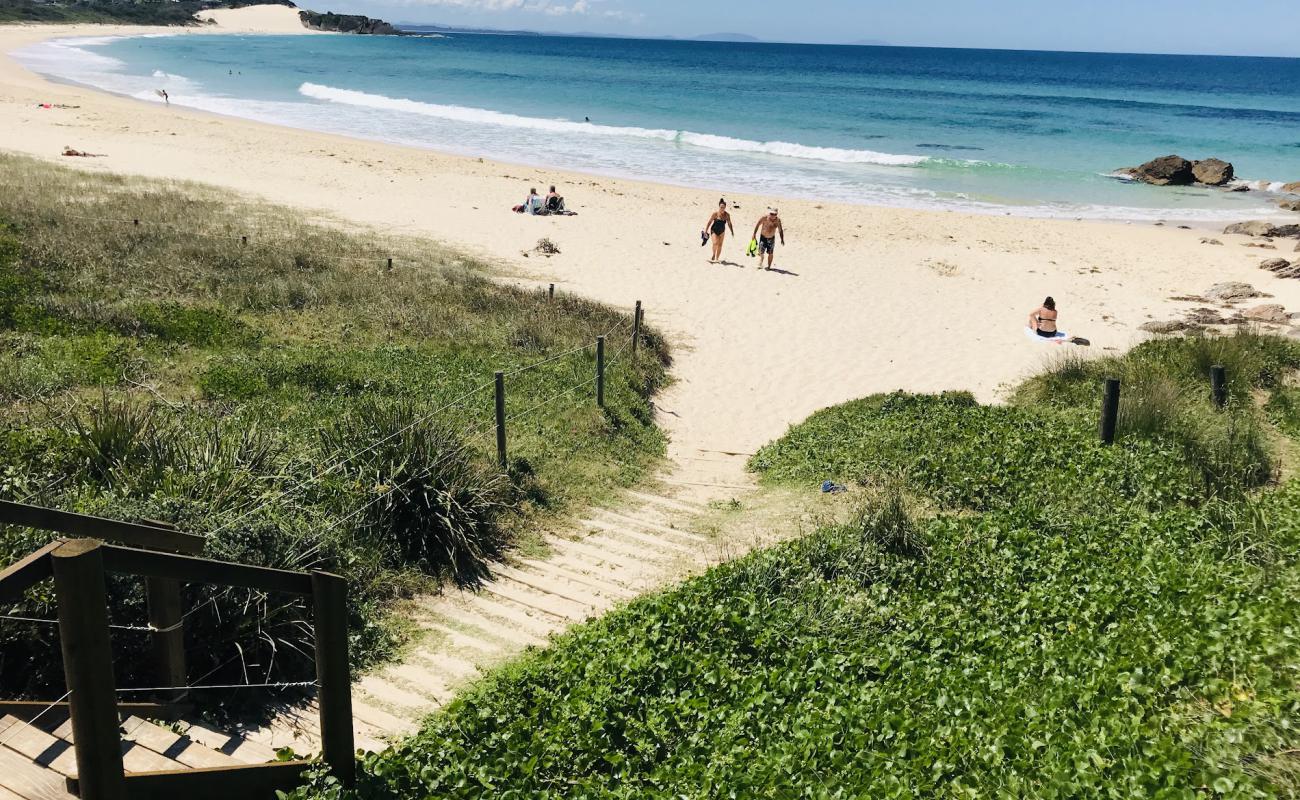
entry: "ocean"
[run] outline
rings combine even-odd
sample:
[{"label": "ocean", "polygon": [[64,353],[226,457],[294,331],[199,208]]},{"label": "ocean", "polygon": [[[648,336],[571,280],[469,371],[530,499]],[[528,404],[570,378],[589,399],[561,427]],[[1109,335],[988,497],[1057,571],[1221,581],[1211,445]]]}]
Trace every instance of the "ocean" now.
[{"label": "ocean", "polygon": [[[488,35],[385,37],[349,36],[156,35],[51,41],[17,52],[18,59],[40,73],[157,103],[164,88],[174,104],[272,123],[538,166],[733,191],[883,205],[1071,218],[1212,221],[1283,215],[1270,202],[1281,183],[1300,180],[1300,59],[1284,59],[695,42]],[[1168,153],[1230,160],[1246,182],[1271,182],[1271,190],[1234,193],[1205,188],[1157,188],[1116,179],[1112,172]]]}]

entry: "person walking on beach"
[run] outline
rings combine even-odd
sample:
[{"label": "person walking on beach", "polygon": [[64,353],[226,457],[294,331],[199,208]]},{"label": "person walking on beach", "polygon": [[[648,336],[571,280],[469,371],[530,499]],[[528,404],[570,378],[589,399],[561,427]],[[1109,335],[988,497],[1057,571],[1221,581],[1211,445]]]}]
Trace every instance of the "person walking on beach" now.
[{"label": "person walking on beach", "polygon": [[734,226],[727,208],[726,199],[719,199],[718,209],[710,217],[705,226],[711,237],[713,246],[711,258],[709,263],[718,263],[721,259],[721,255],[727,229],[730,228],[732,235],[735,235]]},{"label": "person walking on beach", "polygon": [[764,271],[772,269],[776,239],[779,234],[781,246],[785,246],[783,226],[778,211],[775,207],[770,207],[766,215],[760,218],[755,226],[752,238],[757,236],[759,262],[762,263],[763,255],[767,254],[767,263],[764,267]]}]

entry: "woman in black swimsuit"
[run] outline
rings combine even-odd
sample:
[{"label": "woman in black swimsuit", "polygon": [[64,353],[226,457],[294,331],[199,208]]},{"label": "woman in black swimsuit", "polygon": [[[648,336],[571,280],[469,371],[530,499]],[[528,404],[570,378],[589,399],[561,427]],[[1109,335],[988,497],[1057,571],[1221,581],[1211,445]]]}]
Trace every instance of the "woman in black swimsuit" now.
[{"label": "woman in black swimsuit", "polygon": [[1043,338],[1055,338],[1058,333],[1057,323],[1058,319],[1058,313],[1056,309],[1056,304],[1053,298],[1049,296],[1044,301],[1042,305],[1031,313],[1029,317],[1029,327],[1039,336]]},{"label": "woman in black swimsuit", "polygon": [[726,232],[729,227],[733,236],[735,233],[731,218],[727,209],[725,198],[719,200],[718,208],[710,217],[705,227],[711,236],[713,247],[710,263],[717,263],[721,258],[721,254]]}]

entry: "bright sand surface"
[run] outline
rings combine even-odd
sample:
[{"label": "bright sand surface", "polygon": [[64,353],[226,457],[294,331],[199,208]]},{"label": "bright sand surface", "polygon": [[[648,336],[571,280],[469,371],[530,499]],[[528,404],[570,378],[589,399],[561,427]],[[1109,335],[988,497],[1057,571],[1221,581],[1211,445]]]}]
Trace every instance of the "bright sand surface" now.
[{"label": "bright sand surface", "polygon": [[[1206,232],[1154,226],[981,216],[780,199],[781,186],[756,187],[772,194],[730,193],[738,236],[727,240],[724,265],[710,265],[698,234],[721,193],[498,163],[252,123],[48,82],[0,58],[0,147],[85,169],[202,181],[396,232],[434,236],[504,266],[513,276],[626,307],[642,299],[650,323],[667,331],[677,344],[674,384],[658,404],[684,481],[741,484],[743,459],[725,453],[749,454],[819,408],[879,391],[968,389],[984,400],[997,400],[1000,388],[1028,374],[1061,348],[1028,340],[1023,331],[1027,314],[1049,293],[1059,300],[1063,330],[1092,340],[1091,354],[1120,351],[1144,339],[1138,325],[1179,316],[1190,304],[1172,300],[1225,280],[1248,281],[1291,309],[1300,310],[1300,281],[1280,280],[1256,268],[1266,256],[1291,256],[1291,241],[1279,240],[1277,251],[1248,248],[1244,237],[1218,235],[1224,247],[1200,244]],[[756,219],[769,203],[779,204],[789,245],[777,251],[777,272],[761,272],[743,253]],[[49,37],[146,33],[141,27],[77,26],[0,26],[0,54]],[[225,30],[302,31],[292,10],[275,7],[213,12]],[[542,191],[555,182],[578,217],[526,217],[509,212],[532,185]],[[547,236],[563,251],[553,258],[521,255]],[[63,145],[107,155],[93,160],[60,157]],[[41,102],[77,105],[77,109],[40,109]]]}]

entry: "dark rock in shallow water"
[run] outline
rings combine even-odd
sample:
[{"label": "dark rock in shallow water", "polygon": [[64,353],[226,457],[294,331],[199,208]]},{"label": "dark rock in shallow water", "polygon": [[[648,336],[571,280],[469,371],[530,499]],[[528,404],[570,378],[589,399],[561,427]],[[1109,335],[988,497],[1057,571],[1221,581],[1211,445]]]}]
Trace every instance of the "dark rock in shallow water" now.
[{"label": "dark rock in shallow water", "polygon": [[1191,185],[1196,181],[1192,162],[1177,155],[1169,155],[1146,163],[1132,170],[1131,175],[1138,180],[1153,185],[1161,186],[1174,185]]},{"label": "dark rock in shallow water", "polygon": [[1193,162],[1192,169],[1194,179],[1200,183],[1211,186],[1222,186],[1232,181],[1234,177],[1234,169],[1232,164],[1216,158],[1212,158]]},{"label": "dark rock in shallow water", "polygon": [[1300,212],[1300,199],[1283,199],[1276,202],[1280,208],[1286,210]]},{"label": "dark rock in shallow water", "polygon": [[1242,183],[1229,187],[1226,191],[1239,193],[1243,192],[1247,192],[1251,191],[1249,185]]}]

